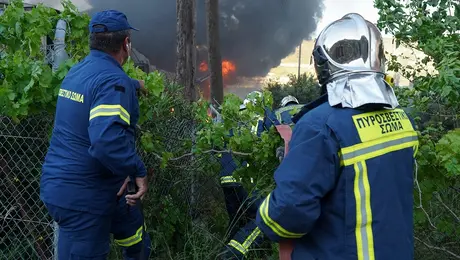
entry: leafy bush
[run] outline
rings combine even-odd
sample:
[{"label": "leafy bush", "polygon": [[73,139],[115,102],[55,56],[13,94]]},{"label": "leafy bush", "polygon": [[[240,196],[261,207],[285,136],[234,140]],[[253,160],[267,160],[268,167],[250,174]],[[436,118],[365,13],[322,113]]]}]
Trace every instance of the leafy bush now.
[{"label": "leafy bush", "polygon": [[402,45],[423,52],[426,56],[416,61],[415,66],[402,66],[397,56],[391,55],[389,70],[400,72],[407,78],[413,81],[413,88],[397,89],[397,93],[402,104],[408,106],[416,120],[420,133],[420,145],[417,158],[418,168],[416,179],[414,196],[415,200],[414,215],[416,234],[416,259],[460,259],[460,247],[458,243],[460,239],[460,195],[460,165],[458,149],[460,142],[458,129],[454,129],[459,127],[460,95],[460,38],[458,33],[460,29],[460,6],[458,1],[428,1],[420,0],[406,1],[398,0],[394,1],[376,0],[375,3],[380,15],[378,26],[395,36],[397,45]]},{"label": "leafy bush", "polygon": [[289,80],[286,84],[282,84],[278,82],[269,82],[265,89],[272,93],[273,97],[273,102],[274,108],[279,107],[281,101],[286,95],[291,95],[297,98],[301,104],[306,104],[310,102],[319,97],[320,92],[320,88],[318,84],[316,79],[312,76],[306,73],[299,76],[298,78],[296,75],[289,75]]}]

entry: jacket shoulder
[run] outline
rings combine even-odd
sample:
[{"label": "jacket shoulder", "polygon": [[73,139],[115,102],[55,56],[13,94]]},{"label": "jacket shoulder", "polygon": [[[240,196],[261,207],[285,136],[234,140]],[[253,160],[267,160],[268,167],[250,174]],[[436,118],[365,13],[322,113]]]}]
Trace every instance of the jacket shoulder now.
[{"label": "jacket shoulder", "polygon": [[301,118],[297,123],[297,124],[301,124],[306,123],[316,125],[324,125],[328,122],[329,118],[334,112],[335,108],[331,107],[328,102],[326,102],[311,110],[301,117]]}]

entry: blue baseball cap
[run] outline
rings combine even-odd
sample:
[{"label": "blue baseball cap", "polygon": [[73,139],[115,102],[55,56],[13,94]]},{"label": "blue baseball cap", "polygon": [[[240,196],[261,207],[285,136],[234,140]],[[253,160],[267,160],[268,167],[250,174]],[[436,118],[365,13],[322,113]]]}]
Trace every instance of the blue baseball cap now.
[{"label": "blue baseball cap", "polygon": [[121,12],[114,10],[105,10],[107,11],[102,11],[95,14],[92,18],[89,25],[89,29],[90,33],[113,32],[131,29],[136,31],[140,31],[139,30],[131,26],[128,22],[126,15]]}]

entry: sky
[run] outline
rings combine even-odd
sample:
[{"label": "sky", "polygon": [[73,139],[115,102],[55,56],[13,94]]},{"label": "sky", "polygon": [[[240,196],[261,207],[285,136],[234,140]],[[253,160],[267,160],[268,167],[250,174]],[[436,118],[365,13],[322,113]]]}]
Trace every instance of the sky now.
[{"label": "sky", "polygon": [[354,12],[359,14],[363,16],[367,20],[373,23],[376,23],[378,19],[378,13],[377,9],[373,5],[373,0],[324,0],[324,4],[325,8],[323,12],[323,17],[318,25],[318,29],[313,37],[320,33],[322,29],[329,24],[334,21],[344,16],[345,14]]}]

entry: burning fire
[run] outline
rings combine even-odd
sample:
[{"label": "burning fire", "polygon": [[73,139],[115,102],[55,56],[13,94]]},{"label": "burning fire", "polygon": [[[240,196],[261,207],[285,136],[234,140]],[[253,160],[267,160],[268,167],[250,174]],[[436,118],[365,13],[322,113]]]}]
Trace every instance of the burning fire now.
[{"label": "burning fire", "polygon": [[232,62],[227,60],[223,60],[222,63],[222,73],[223,77],[225,77],[229,74],[236,71],[236,67]]},{"label": "burning fire", "polygon": [[[228,60],[223,60],[222,63],[222,75],[224,78],[228,76],[230,74],[236,71],[236,67],[234,63]],[[202,72],[204,72],[208,71],[209,68],[207,63],[206,61],[202,61],[199,66],[199,70]]]},{"label": "burning fire", "polygon": [[[222,73],[224,84],[224,89],[227,83],[232,80],[232,79],[231,75],[235,73],[236,69],[236,65],[232,62],[228,60],[223,60],[222,63]],[[210,80],[208,77],[202,84],[201,89],[202,87],[203,95],[205,98],[209,98],[210,94]],[[199,66],[198,70],[201,72],[207,72],[209,71],[209,67],[207,62],[206,61],[202,61]],[[208,111],[208,116],[212,117],[211,113],[212,112]]]}]

